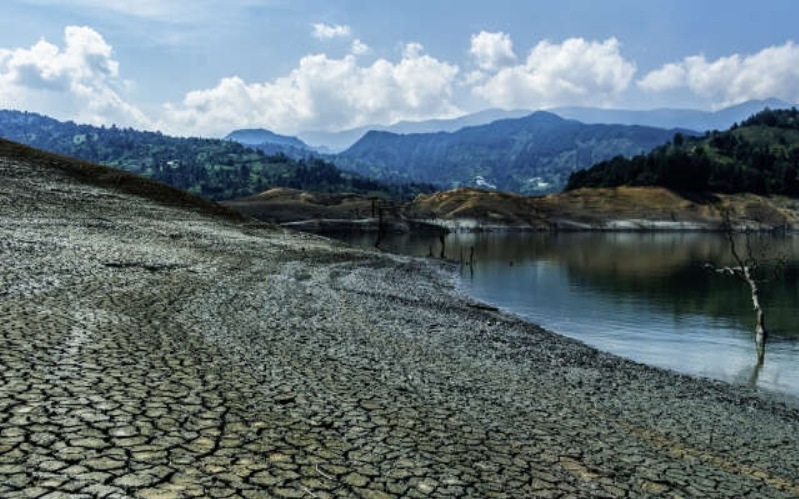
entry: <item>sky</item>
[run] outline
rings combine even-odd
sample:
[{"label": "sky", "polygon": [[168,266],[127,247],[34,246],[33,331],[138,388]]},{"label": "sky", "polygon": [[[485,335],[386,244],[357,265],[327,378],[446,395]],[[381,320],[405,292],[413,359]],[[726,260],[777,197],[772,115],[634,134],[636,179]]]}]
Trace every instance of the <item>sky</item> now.
[{"label": "sky", "polygon": [[682,107],[713,110],[752,99],[776,98],[799,103],[799,46],[795,42],[799,3],[794,0],[726,1],[642,0],[402,0],[4,0],[0,9],[0,108],[25,110],[83,123],[130,126],[178,135],[223,136],[234,129],[263,127],[285,135],[314,130],[331,131],[410,120],[454,117],[489,108],[538,110],[561,106],[584,106],[633,109]]}]

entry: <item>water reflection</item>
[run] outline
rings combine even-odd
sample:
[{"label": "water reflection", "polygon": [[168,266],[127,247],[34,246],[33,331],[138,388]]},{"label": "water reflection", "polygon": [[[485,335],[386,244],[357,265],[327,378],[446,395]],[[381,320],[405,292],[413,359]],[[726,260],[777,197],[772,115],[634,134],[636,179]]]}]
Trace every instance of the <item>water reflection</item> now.
[{"label": "water reflection", "polygon": [[[753,332],[754,316],[747,287],[737,280],[708,271],[703,264],[730,264],[729,243],[720,235],[688,233],[656,234],[616,233],[518,234],[449,234],[446,241],[447,257],[457,260],[474,248],[476,262],[473,276],[465,267],[462,282],[464,289],[477,298],[523,316],[554,331],[580,339],[599,348],[646,363],[696,375],[706,376],[799,395],[799,284],[799,237],[756,237],[753,241],[755,250],[789,255],[789,263],[782,278],[762,285],[762,295],[770,334],[765,366],[757,371]],[[386,237],[380,247],[404,254],[427,256],[431,245],[438,255],[439,242],[436,237],[402,235]],[[371,247],[372,239],[353,237],[348,241]]]}]

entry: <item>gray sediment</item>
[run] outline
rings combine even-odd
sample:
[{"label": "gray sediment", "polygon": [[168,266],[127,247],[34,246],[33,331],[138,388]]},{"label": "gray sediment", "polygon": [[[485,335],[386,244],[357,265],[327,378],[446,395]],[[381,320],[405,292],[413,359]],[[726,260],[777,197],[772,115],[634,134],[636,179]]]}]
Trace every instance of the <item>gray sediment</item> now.
[{"label": "gray sediment", "polygon": [[253,224],[227,222],[190,209],[162,206],[134,196],[78,183],[47,167],[0,160],[0,497],[140,497],[145,498],[384,497],[796,497],[799,493],[799,409],[794,399],[783,400],[743,387],[678,375],[605,354],[502,313],[477,309],[455,289],[454,270],[444,264],[353,249],[319,237]]}]

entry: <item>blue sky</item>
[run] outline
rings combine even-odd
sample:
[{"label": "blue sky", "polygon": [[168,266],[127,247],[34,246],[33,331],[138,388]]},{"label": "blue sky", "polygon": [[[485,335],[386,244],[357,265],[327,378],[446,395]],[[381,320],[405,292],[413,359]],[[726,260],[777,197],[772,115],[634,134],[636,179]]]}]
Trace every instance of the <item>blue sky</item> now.
[{"label": "blue sky", "polygon": [[432,1],[172,0],[4,0],[0,13],[0,107],[35,111],[83,122],[130,125],[184,135],[219,136],[234,128],[263,126],[285,134],[306,130],[335,130],[370,124],[453,116],[492,107],[536,109],[567,105],[634,108],[673,107],[717,108],[751,99],[773,97],[799,102],[799,47],[794,44],[799,2],[784,0],[752,2],[691,2],[682,0]]}]

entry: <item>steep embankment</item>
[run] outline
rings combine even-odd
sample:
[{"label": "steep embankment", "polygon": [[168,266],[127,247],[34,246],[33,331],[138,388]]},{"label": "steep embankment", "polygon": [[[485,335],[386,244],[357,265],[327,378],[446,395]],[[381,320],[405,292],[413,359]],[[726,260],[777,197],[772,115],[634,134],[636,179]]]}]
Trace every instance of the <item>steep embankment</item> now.
[{"label": "steep embankment", "polygon": [[275,188],[253,196],[224,202],[222,204],[236,210],[264,221],[279,223],[300,221],[316,219],[327,219],[356,220],[376,216],[373,211],[373,205],[377,202],[378,198],[355,194],[331,194],[312,192],[283,188]]},{"label": "steep embankment", "polygon": [[[64,190],[65,194],[69,193],[69,188],[78,185],[84,186],[89,185],[115,193],[138,196],[145,200],[172,207],[201,212],[239,221],[246,220],[241,214],[213,202],[147,178],[124,171],[36,149],[0,138],[0,158],[8,162],[24,162],[39,167],[44,178],[58,176],[57,182],[65,185],[51,185],[53,192]],[[35,196],[37,192],[20,190],[11,194],[18,196]],[[81,205],[66,204],[63,209],[71,211],[84,209]],[[14,169],[6,168],[5,175],[14,175]],[[68,203],[71,199],[65,195],[63,201]],[[9,197],[8,202],[20,201]],[[50,202],[58,200],[48,196]]]},{"label": "steep embankment", "polygon": [[410,217],[461,230],[479,229],[486,230],[518,229],[537,230],[555,229],[572,230],[720,230],[728,212],[735,226],[759,229],[799,229],[799,200],[780,196],[766,197],[749,194],[704,194],[682,195],[664,188],[648,187],[620,187],[603,189],[584,189],[540,197],[527,197],[474,189],[459,189],[431,195],[420,195],[406,207],[405,214]]},{"label": "steep embankment", "polygon": [[789,498],[799,494],[799,411],[794,400],[781,401],[747,388],[680,376],[607,355],[502,314],[478,310],[454,290],[450,270],[429,262],[355,250],[324,239],[240,221],[227,212],[158,184],[4,143],[0,160],[0,497],[245,497],[645,497],[659,492],[676,496]]},{"label": "steep embankment", "polygon": [[469,188],[461,188],[417,197],[410,203],[402,204],[354,194],[324,194],[285,189],[274,189],[251,197],[225,202],[224,205],[263,221],[291,226],[314,232],[332,232],[345,230],[376,231],[379,223],[378,212],[382,210],[384,224],[395,232],[439,227],[459,231],[547,230],[658,231],[692,230],[715,231],[722,229],[728,214],[735,227],[762,230],[799,230],[799,199],[782,196],[761,196],[749,194],[680,193],[660,187],[617,187],[608,188],[582,189],[540,197],[529,197],[515,194]]},{"label": "steep embankment", "polygon": [[421,195],[406,206],[404,212],[407,217],[454,230],[504,230],[508,229],[533,230],[547,230],[552,227],[549,221],[545,218],[537,207],[533,198],[515,194],[467,188],[462,188],[428,195]]},{"label": "steep embankment", "polygon": [[330,194],[281,188],[275,188],[253,196],[224,202],[221,204],[265,222],[281,224],[306,231],[328,233],[340,231],[377,231],[382,220],[383,231],[406,232],[412,229],[408,222],[402,214],[403,207],[402,203],[377,197],[350,193],[338,194]]}]

